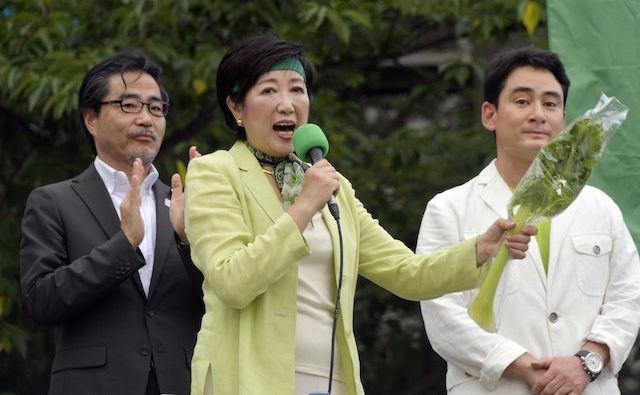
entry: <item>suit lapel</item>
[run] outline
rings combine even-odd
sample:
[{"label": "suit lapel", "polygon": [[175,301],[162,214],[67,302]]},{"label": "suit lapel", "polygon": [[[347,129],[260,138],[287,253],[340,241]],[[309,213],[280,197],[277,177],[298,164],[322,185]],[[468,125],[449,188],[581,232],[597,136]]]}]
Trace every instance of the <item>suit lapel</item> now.
[{"label": "suit lapel", "polygon": [[510,189],[499,174],[494,161],[480,173],[478,183],[480,188],[479,193],[480,198],[485,202],[487,206],[493,210],[500,218],[507,218],[507,206],[511,197],[511,193]]},{"label": "suit lapel", "polygon": [[244,143],[236,142],[233,147],[229,150],[241,172],[243,182],[245,186],[250,192],[271,220],[275,222],[282,214],[284,210],[280,201],[272,190],[272,186],[264,175],[259,163],[254,156],[248,149]]},{"label": "suit lapel", "polygon": [[[92,163],[87,170],[73,180],[71,187],[76,192],[92,214],[105,233],[105,236],[109,239],[115,235],[121,228],[119,218],[109,194],[93,163]],[[136,273],[131,277],[142,295],[144,296],[144,292],[139,275]]]},{"label": "suit lapel", "polygon": [[89,168],[73,180],[71,184],[72,189],[76,192],[92,214],[101,227],[108,238],[113,237],[120,229],[120,222],[109,194],[103,182],[93,164],[91,164]]},{"label": "suit lapel", "polygon": [[169,247],[174,245],[173,227],[170,221],[169,212],[169,208],[165,203],[165,199],[169,199],[169,187],[158,180],[153,187],[155,199],[156,211],[156,235],[154,257],[154,263],[148,298],[150,300],[158,286],[161,275],[166,263],[166,259]]}]

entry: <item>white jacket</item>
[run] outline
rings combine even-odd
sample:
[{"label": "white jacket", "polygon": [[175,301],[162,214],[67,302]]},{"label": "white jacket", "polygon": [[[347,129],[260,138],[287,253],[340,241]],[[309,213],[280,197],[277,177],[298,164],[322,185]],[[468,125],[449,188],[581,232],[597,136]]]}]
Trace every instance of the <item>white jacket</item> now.
[{"label": "white jacket", "polygon": [[[584,394],[619,395],[616,375],[630,352],[640,326],[640,264],[636,248],[617,205],[603,192],[587,185],[569,208],[551,220],[548,275],[544,270],[537,243],[532,239],[526,259],[508,263],[497,293],[494,310],[498,328],[497,333],[484,332],[468,315],[467,308],[476,291],[459,292],[431,301],[420,302],[427,334],[432,346],[448,363],[447,386],[449,394],[497,394],[512,395],[532,393],[526,383],[502,376],[504,369],[525,351],[536,357],[574,355],[587,340],[608,344],[611,359],[598,379],[588,385]],[[492,162],[477,176],[468,182],[437,195],[427,205],[418,236],[417,254],[444,248],[483,232],[497,218],[507,216],[507,205],[512,193]]]}]

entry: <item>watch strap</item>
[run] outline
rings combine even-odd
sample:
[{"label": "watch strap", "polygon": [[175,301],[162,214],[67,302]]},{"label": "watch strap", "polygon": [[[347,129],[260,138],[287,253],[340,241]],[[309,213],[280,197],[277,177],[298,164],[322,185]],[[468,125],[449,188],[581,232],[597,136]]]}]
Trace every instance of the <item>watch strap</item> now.
[{"label": "watch strap", "polygon": [[598,353],[582,349],[584,350],[580,350],[575,354],[574,355],[580,358],[583,369],[587,374],[589,376],[590,382],[592,382],[599,376],[601,372],[595,372],[588,368],[587,364],[586,363],[586,358],[588,354],[592,353],[596,354]]}]

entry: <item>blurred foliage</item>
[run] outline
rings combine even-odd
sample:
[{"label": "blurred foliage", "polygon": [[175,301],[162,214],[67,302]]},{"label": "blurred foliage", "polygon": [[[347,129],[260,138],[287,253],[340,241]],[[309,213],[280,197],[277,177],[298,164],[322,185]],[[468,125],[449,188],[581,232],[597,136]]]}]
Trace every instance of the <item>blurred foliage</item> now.
[{"label": "blurred foliage", "polygon": [[[322,125],[331,143],[330,161],[351,180],[364,204],[389,232],[413,247],[425,203],[436,193],[473,177],[493,155],[493,141],[479,124],[480,79],[486,57],[497,48],[521,42],[547,46],[545,5],[544,0],[248,0],[243,2],[215,0],[14,0],[0,7],[0,213],[0,393],[41,394],[46,391],[52,348],[51,331],[30,324],[20,308],[18,255],[21,217],[27,195],[34,187],[68,178],[82,171],[93,159],[78,126],[77,91],[86,70],[118,49],[137,47],[162,64],[172,104],[165,141],[156,165],[165,182],[175,170],[183,174],[189,145],[196,144],[202,153],[231,146],[232,136],[224,124],[215,99],[215,74],[219,60],[231,43],[251,33],[273,31],[283,38],[303,43],[318,72],[310,121]],[[438,394],[444,391],[444,364],[428,345],[417,304],[404,301],[361,279],[359,286],[355,320],[365,389],[380,394]],[[637,363],[629,364],[637,372]]]}]

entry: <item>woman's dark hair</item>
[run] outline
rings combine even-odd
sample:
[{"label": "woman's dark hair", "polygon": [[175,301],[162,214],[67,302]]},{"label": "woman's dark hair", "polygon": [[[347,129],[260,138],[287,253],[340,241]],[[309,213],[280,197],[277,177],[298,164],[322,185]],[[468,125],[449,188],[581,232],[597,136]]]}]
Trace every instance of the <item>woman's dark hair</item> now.
[{"label": "woman's dark hair", "polygon": [[246,133],[244,128],[238,126],[236,120],[227,105],[226,100],[228,95],[234,103],[242,104],[248,91],[254,86],[260,76],[276,63],[286,58],[297,58],[303,66],[305,74],[305,82],[309,96],[311,96],[311,88],[313,80],[313,72],[311,64],[307,61],[303,54],[303,50],[300,44],[285,41],[270,33],[246,37],[232,45],[222,59],[219,65],[216,78],[217,95],[218,103],[224,115],[226,123],[235,131],[236,139],[246,140]]},{"label": "woman's dark hair", "polygon": [[525,66],[530,66],[536,69],[542,69],[547,70],[552,73],[561,86],[564,94],[564,104],[566,104],[570,82],[567,76],[563,65],[557,54],[550,51],[531,46],[527,46],[503,51],[492,57],[486,67],[484,77],[484,100],[498,107],[499,96],[511,72],[517,68]]},{"label": "woman's dark hair", "polygon": [[169,103],[169,97],[161,79],[162,69],[159,65],[155,63],[138,50],[129,49],[118,52],[92,68],[85,76],[80,89],[78,98],[80,121],[81,129],[88,141],[93,153],[97,154],[95,143],[93,137],[88,130],[84,121],[83,115],[85,111],[91,110],[98,114],[100,110],[102,102],[109,92],[109,78],[115,74],[120,74],[125,85],[124,74],[128,72],[137,72],[141,74],[145,73],[150,75],[155,80],[159,87],[161,94],[161,98],[164,102]]}]

